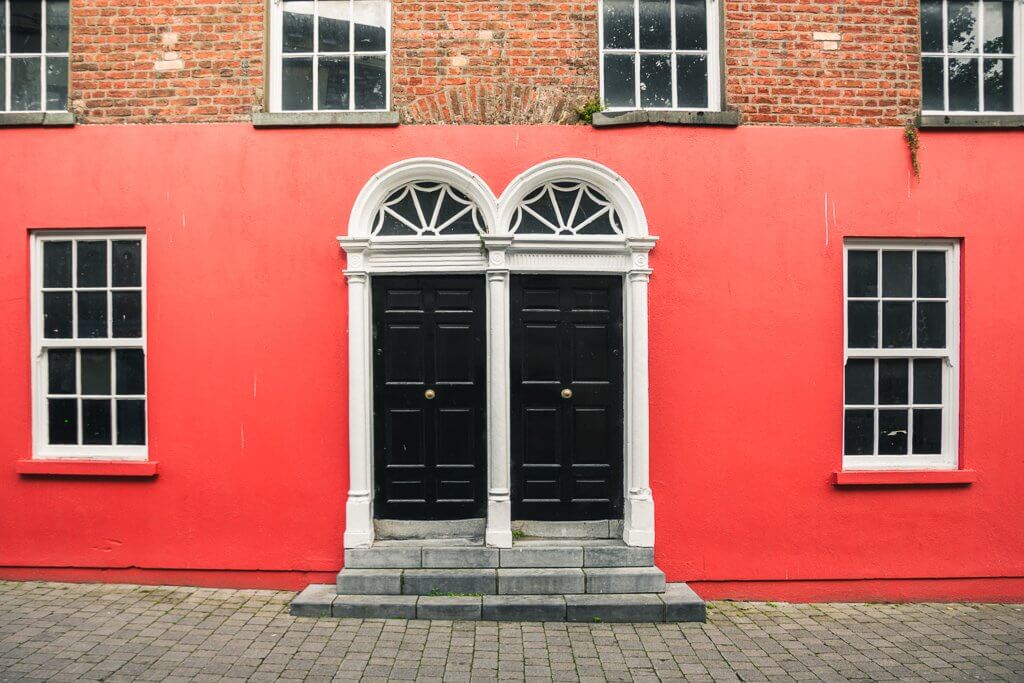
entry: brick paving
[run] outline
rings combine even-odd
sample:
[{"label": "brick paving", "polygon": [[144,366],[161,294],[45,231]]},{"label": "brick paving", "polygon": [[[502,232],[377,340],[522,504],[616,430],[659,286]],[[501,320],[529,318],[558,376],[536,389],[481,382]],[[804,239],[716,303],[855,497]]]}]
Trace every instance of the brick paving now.
[{"label": "brick paving", "polygon": [[868,605],[719,602],[710,604],[708,624],[594,624],[307,619],[287,615],[291,592],[88,584],[0,582],[0,681],[51,680],[388,680],[486,681],[775,680],[1024,680],[1024,605],[961,604]]}]

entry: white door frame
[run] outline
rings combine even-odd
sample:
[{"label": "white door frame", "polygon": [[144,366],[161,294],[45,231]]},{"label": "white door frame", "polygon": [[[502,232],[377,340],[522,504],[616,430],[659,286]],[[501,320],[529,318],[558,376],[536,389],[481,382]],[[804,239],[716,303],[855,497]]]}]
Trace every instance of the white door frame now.
[{"label": "white door frame", "polygon": [[[337,238],[347,257],[349,336],[349,448],[350,488],[346,505],[345,548],[365,547],[373,543],[373,421],[370,279],[374,274],[482,273],[487,281],[487,390],[488,488],[486,544],[504,548],[512,545],[510,480],[509,285],[512,272],[620,274],[624,276],[625,367],[624,372],[624,514],[623,539],[628,546],[654,546],[654,507],[649,482],[648,316],[649,253],[658,239],[648,234],[646,216],[634,191],[624,179],[599,163],[582,159],[556,159],[538,164],[515,178],[498,198],[478,175],[453,162],[432,158],[413,158],[393,164],[373,176],[360,191],[350,216],[348,236]],[[488,232],[479,236],[372,237],[374,218],[385,198],[409,182],[445,182],[476,203]],[[507,231],[516,209],[535,189],[548,182],[568,180],[587,182],[609,199],[620,219],[622,234],[611,236],[558,236],[513,234]]]}]

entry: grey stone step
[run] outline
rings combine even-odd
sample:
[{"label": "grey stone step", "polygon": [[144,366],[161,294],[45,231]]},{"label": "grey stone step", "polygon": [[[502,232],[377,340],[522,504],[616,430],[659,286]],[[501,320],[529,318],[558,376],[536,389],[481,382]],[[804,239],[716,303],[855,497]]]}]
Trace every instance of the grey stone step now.
[{"label": "grey stone step", "polygon": [[706,605],[686,584],[670,584],[664,594],[588,594],[540,595],[429,596],[401,595],[336,595],[333,586],[313,584],[300,593],[291,604],[291,613],[295,616],[379,619],[383,618],[512,621],[640,622],[662,622],[705,621]]},{"label": "grey stone step", "polygon": [[497,590],[497,571],[493,569],[403,569],[402,584],[402,593],[407,595],[456,594],[495,594]]},{"label": "grey stone step", "polygon": [[346,568],[339,572],[336,579],[336,594],[359,594],[370,595],[374,594],[397,595],[402,593],[402,569],[350,569]]},{"label": "grey stone step", "polygon": [[530,539],[518,541],[510,548],[501,549],[481,546],[454,544],[448,545],[432,544],[410,545],[406,542],[381,542],[369,548],[346,549],[345,554],[345,568],[357,569],[472,568],[617,567],[651,567],[654,563],[653,548],[628,547],[620,541],[603,541]]},{"label": "grey stone step", "polygon": [[587,568],[583,570],[586,577],[586,593],[618,594],[633,593],[660,593],[665,591],[666,585],[664,573],[656,567],[625,567],[605,568]]},{"label": "grey stone step", "polygon": [[497,570],[498,594],[503,595],[573,594],[585,592],[585,579],[584,570],[577,568],[504,568]]}]

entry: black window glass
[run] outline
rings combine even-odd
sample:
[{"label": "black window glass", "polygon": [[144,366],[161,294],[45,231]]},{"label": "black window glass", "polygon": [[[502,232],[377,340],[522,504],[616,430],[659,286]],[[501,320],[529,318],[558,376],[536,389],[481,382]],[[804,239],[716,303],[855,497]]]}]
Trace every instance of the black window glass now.
[{"label": "black window glass", "polygon": [[53,445],[60,445],[77,444],[77,399],[54,399],[50,398],[48,402],[48,442]]},{"label": "black window glass", "polygon": [[10,53],[42,53],[42,5],[41,0],[10,0]]},{"label": "black window glass", "polygon": [[48,394],[76,394],[76,351],[72,349],[49,349],[47,353],[48,377]]},{"label": "black window glass", "polygon": [[943,52],[943,19],[942,0],[921,0],[921,18],[922,52]]},{"label": "black window glass", "polygon": [[77,293],[78,299],[78,338],[100,338],[107,337],[107,291],[81,291]]},{"label": "black window glass", "polygon": [[141,395],[145,393],[145,377],[144,354],[141,349],[117,349],[116,354],[116,394],[121,395]]},{"label": "black window glass", "polygon": [[112,295],[113,319],[113,336],[117,338],[137,338],[142,336],[141,291],[114,291]]},{"label": "black window glass", "polygon": [[874,369],[875,361],[871,359],[849,359],[846,364],[845,379],[845,403],[849,405],[870,405],[874,403]]},{"label": "black window glass", "polygon": [[946,304],[942,302],[919,302],[917,314],[917,344],[919,348],[942,348],[946,346]]},{"label": "black window glass", "polygon": [[635,56],[631,54],[605,54],[604,59],[604,95],[606,107],[635,107]]},{"label": "black window glass", "polygon": [[708,104],[708,89],[707,58],[702,55],[677,55],[677,106],[688,108],[706,108]]},{"label": "black window glass", "polygon": [[849,409],[845,411],[844,428],[844,454],[849,455],[868,455],[873,454],[874,411],[869,409],[865,410],[859,409]]},{"label": "black window glass", "polygon": [[117,444],[122,445],[144,445],[146,441],[145,408],[145,400],[117,400]]},{"label": "black window glass", "polygon": [[909,251],[884,251],[882,256],[883,262],[883,296],[890,297],[912,297],[912,261],[913,253]]},{"label": "black window glass", "polygon": [[78,241],[77,246],[77,287],[105,287],[107,283],[107,241]]},{"label": "black window glass", "polygon": [[[318,19],[319,29],[318,39],[320,52],[345,52],[349,50],[349,43],[350,23],[348,19],[338,17],[328,16],[322,6],[320,15]],[[347,9],[349,3],[345,2],[343,11]]]},{"label": "black window glass", "polygon": [[364,0],[355,3],[354,8],[355,13],[354,22],[354,50],[364,52],[382,52],[386,50],[386,32],[387,12],[384,4],[379,2],[368,2]]},{"label": "black window glass", "polygon": [[707,28],[706,5],[705,0],[676,0],[676,48],[680,50],[707,50]]},{"label": "black window glass", "polygon": [[284,1],[282,31],[282,48],[284,52],[313,52],[313,21],[314,3],[310,1],[292,1]]},{"label": "black window glass", "polygon": [[43,314],[44,338],[72,338],[72,293],[68,291],[43,293]]},{"label": "black window glass", "polygon": [[977,2],[973,0],[949,0],[947,10],[947,47],[949,52],[956,52],[961,53],[977,51]]},{"label": "black window glass", "polygon": [[883,348],[909,348],[912,343],[912,318],[913,304],[909,302],[901,302],[885,301],[882,305]]},{"label": "black window glass", "polygon": [[983,40],[984,52],[991,54],[1012,54],[1014,49],[1014,18],[1013,0],[985,0],[984,5],[984,33]]},{"label": "black window glass", "polygon": [[920,251],[916,254],[918,259],[917,268],[917,296],[925,298],[945,298],[946,292],[945,253],[936,251]]},{"label": "black window glass", "polygon": [[878,277],[878,251],[850,250],[848,254],[848,297],[878,297],[877,281]]},{"label": "black window glass", "polygon": [[985,59],[984,64],[984,93],[985,111],[1005,112],[1013,110],[1013,61],[1008,59]]},{"label": "black window glass", "polygon": [[141,286],[141,242],[137,240],[123,241],[112,241],[112,285],[116,287],[134,287]]},{"label": "black window glass", "polygon": [[318,109],[323,110],[345,110],[349,108],[349,57],[333,57],[329,58],[321,57],[318,61]]},{"label": "black window glass", "polygon": [[978,79],[979,60],[973,59],[950,58],[948,62],[948,76],[949,110],[954,111],[978,111],[979,107]]},{"label": "black window glass", "polygon": [[922,59],[922,106],[925,111],[940,111],[945,109],[944,91],[945,81],[944,60],[940,57],[927,57]]},{"label": "black window glass", "polygon": [[72,287],[71,273],[72,265],[72,243],[67,241],[52,242],[48,241],[43,243],[43,287]]},{"label": "black window glass", "polygon": [[386,98],[386,58],[376,56],[360,56],[355,58],[354,70],[355,104],[355,109],[385,109],[387,105]]},{"label": "black window glass", "polygon": [[672,108],[672,85],[671,54],[642,54],[640,59],[641,99],[641,106],[645,108]]},{"label": "black window glass", "polygon": [[300,110],[311,110],[313,93],[312,58],[290,58],[282,60],[282,108],[289,111]]},{"label": "black window glass", "polygon": [[914,404],[940,404],[942,400],[942,359],[915,359],[914,364]]},{"label": "black window glass", "polygon": [[907,455],[908,437],[908,410],[878,410],[878,454],[883,455]]},{"label": "black window glass", "polygon": [[639,0],[639,48],[644,49],[671,49],[671,2],[667,0]]},{"label": "black window glass", "polygon": [[109,395],[111,391],[111,357],[109,349],[81,349],[81,390],[83,395]]},{"label": "black window glass", "polygon": [[107,399],[82,399],[82,438],[83,444],[108,445],[112,443],[111,436],[111,401]]},{"label": "black window glass", "polygon": [[878,395],[880,404],[891,405],[904,405],[908,403],[909,361],[905,359],[880,359],[879,364],[879,378]]},{"label": "black window glass", "polygon": [[41,109],[41,59],[37,57],[10,58],[10,91],[11,109],[15,111],[37,111]]},{"label": "black window glass", "polygon": [[603,31],[604,47],[610,49],[630,49],[634,47],[634,21],[633,0],[606,0],[603,4]]},{"label": "black window glass", "polygon": [[848,305],[848,347],[853,348],[878,348],[878,330],[877,303],[872,301],[850,301]]},{"label": "black window glass", "polygon": [[938,454],[942,452],[942,409],[937,409],[914,409],[913,424],[914,429],[913,440],[913,454]]},{"label": "black window glass", "polygon": [[46,110],[61,110],[66,108],[68,87],[68,57],[47,57],[46,62]]},{"label": "black window glass", "polygon": [[69,0],[46,0],[46,48],[48,52],[67,52],[69,43]]}]

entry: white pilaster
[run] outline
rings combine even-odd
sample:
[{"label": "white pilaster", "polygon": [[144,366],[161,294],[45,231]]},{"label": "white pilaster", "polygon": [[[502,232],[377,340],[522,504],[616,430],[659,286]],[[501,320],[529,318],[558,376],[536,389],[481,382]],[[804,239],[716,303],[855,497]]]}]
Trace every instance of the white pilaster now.
[{"label": "white pilaster", "polygon": [[367,272],[365,268],[365,253],[370,240],[353,238],[340,238],[340,242],[348,257],[348,268],[344,271],[348,285],[349,329],[348,345],[349,399],[349,490],[346,505],[346,527],[344,535],[344,548],[369,547],[374,537],[372,495],[372,397],[370,335],[370,291]]},{"label": "white pilaster", "polygon": [[627,493],[625,502],[623,539],[627,545],[649,547],[654,546],[654,503],[649,481],[649,423],[648,332],[648,285],[652,271],[648,266],[648,253],[654,245],[654,239],[628,239],[632,255],[632,266],[627,275],[627,313],[628,317],[627,362],[627,455]]},{"label": "white pilaster", "polygon": [[511,547],[510,446],[509,423],[510,398],[509,377],[509,274],[505,252],[512,240],[511,236],[485,236],[484,241],[488,253],[487,280],[487,357],[488,491],[486,534],[486,545],[498,547]]}]

